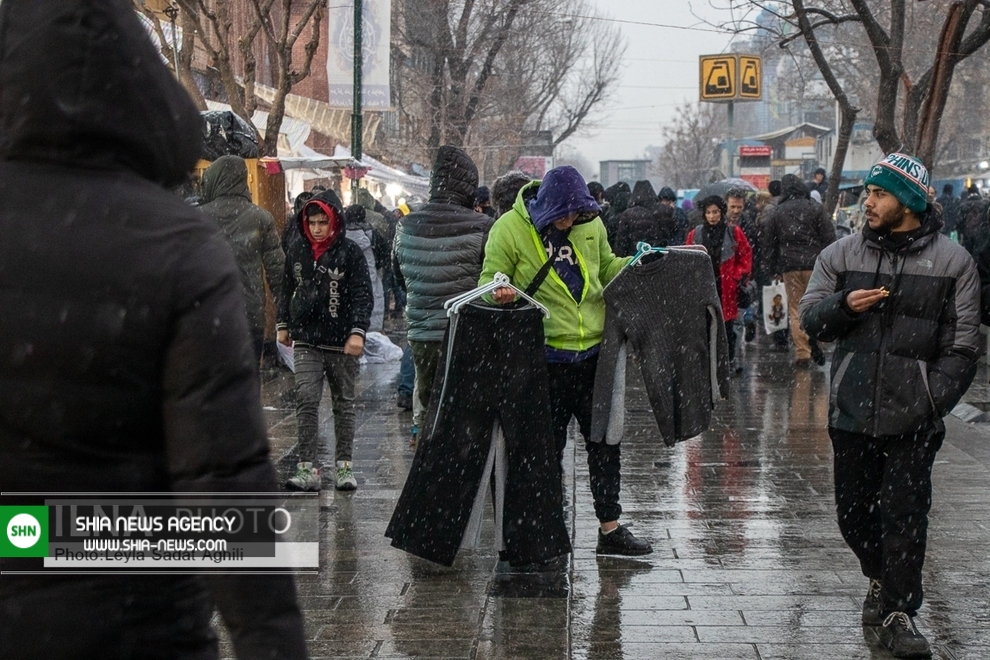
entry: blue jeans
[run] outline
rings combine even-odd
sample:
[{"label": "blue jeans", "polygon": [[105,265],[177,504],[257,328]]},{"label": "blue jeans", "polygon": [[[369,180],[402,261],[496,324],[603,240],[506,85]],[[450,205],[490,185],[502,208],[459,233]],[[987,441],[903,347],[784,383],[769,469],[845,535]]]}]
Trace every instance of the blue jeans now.
[{"label": "blue jeans", "polygon": [[397,390],[399,394],[407,394],[411,396],[413,393],[415,382],[415,366],[413,358],[413,354],[411,346],[408,343],[404,349],[400,365],[399,380]]}]

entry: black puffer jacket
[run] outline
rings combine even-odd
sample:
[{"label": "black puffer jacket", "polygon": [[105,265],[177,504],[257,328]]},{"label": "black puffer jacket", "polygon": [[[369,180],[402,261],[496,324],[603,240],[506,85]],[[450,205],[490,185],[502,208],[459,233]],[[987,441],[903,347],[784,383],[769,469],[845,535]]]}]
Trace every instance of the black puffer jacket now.
[{"label": "black puffer jacket", "polygon": [[[223,235],[210,220],[162,187],[184,181],[200,154],[201,120],[194,106],[150,42],[130,3],[123,0],[41,0],[0,4],[0,460],[0,482],[4,491],[113,493],[136,492],[270,492],[276,489],[237,265]],[[121,575],[4,575],[0,581],[0,657],[106,657],[129,653],[123,646],[128,639],[156,646],[128,651],[170,657],[217,652],[209,623],[214,600],[228,626],[238,656],[301,658],[307,654],[291,576],[143,576]],[[1,570],[34,560],[0,559]]]},{"label": "black puffer jacket", "polygon": [[618,256],[630,256],[636,253],[638,242],[643,241],[655,247],[671,245],[676,236],[677,228],[672,209],[661,206],[652,185],[649,181],[643,180],[635,183],[628,209],[614,218],[615,228],[615,243],[612,251]]},{"label": "black puffer jacket", "polygon": [[835,240],[835,228],[822,206],[809,198],[809,193],[803,182],[796,175],[785,175],[781,181],[782,191],[781,201],[768,216],[765,225],[761,227],[760,238],[762,244],[761,267],[768,276],[787,272],[812,270],[819,252]]},{"label": "black puffer jacket", "polygon": [[265,292],[263,274],[276,301],[276,309],[281,295],[281,285],[284,266],[284,255],[271,213],[251,203],[251,194],[247,184],[247,170],[243,158],[229,155],[218,158],[203,174],[203,205],[199,208],[217,223],[230,244],[240,271],[250,328],[255,336],[261,336],[265,329]]},{"label": "black puffer jacket", "polygon": [[960,235],[960,242],[974,257],[990,247],[990,201],[982,199],[978,193],[969,195],[966,200],[962,201],[959,206],[959,217],[956,229]]},{"label": "black puffer jacket", "polygon": [[[980,290],[976,268],[965,250],[938,232],[942,221],[928,214],[922,227],[894,242],[866,227],[862,233],[851,235],[827,247],[820,256],[800,306],[802,326],[814,339],[837,342],[832,361],[829,425],[842,430],[876,436],[907,434],[939,420],[957,404],[975,375],[979,334]],[[849,310],[844,301],[852,290],[886,287],[891,295],[869,311],[857,314]]]},{"label": "black puffer jacket", "polygon": [[954,195],[944,193],[938,197],[936,201],[942,208],[944,225],[942,231],[947,234],[957,230],[960,216],[959,212],[960,200]]},{"label": "black puffer jacket", "polygon": [[[283,294],[278,313],[278,330],[288,329],[291,337],[296,343],[340,352],[351,334],[365,335],[369,328],[373,306],[373,295],[368,265],[362,250],[352,241],[347,239],[341,203],[333,191],[327,189],[310,200],[296,217],[298,227],[291,233],[285,232],[286,261],[282,286]],[[316,261],[304,226],[310,209],[318,209],[325,213],[330,220],[331,245]],[[312,295],[312,304],[299,305],[299,300]],[[302,315],[296,311],[303,307],[307,310]]]},{"label": "black puffer jacket", "polygon": [[431,195],[429,203],[402,218],[397,226],[394,249],[394,271],[400,284],[407,292],[406,315],[409,339],[422,342],[442,341],[447,324],[446,310],[442,307],[446,301],[477,286],[484,257],[484,246],[495,219],[473,210],[475,192],[478,181],[477,168],[466,152],[452,146],[442,146],[435,161],[431,181]]}]

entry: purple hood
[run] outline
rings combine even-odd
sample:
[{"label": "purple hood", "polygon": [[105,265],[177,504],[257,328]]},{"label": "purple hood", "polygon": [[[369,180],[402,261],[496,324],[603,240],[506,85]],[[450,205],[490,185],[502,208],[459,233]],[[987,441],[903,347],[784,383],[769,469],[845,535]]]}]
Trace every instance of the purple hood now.
[{"label": "purple hood", "polygon": [[577,170],[570,166],[561,166],[548,171],[540,184],[536,198],[528,202],[527,207],[532,221],[538,232],[542,232],[553,222],[574,212],[581,213],[574,224],[589,222],[600,214],[601,208],[590,194],[587,184]]}]

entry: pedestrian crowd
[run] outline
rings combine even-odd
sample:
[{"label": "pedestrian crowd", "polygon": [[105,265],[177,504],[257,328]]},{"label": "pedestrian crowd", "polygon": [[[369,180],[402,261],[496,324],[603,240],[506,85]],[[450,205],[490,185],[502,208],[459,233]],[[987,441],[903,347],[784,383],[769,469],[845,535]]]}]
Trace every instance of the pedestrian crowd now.
[{"label": "pedestrian crowd", "polygon": [[[621,522],[621,428],[599,414],[622,388],[627,348],[643,363],[654,412],[676,410],[669,444],[697,434],[731,375],[744,374],[746,348],[773,312],[760,293],[777,281],[786,295],[787,328],[772,335],[799,370],[829,361],[822,343],[832,343],[829,432],[833,444],[837,522],[868,583],[862,616],[898,658],[926,656],[931,648],[913,622],[921,603],[932,466],[946,434],[943,421],[975,378],[980,323],[990,317],[990,202],[973,186],[958,200],[949,184],[936,199],[925,165],[909,154],[891,153],[864,180],[859,224],[822,206],[832,186],[822,168],[807,182],[790,173],[759,191],[736,187],[687,200],[646,180],[604,186],[563,165],[537,179],[513,170],[484,186],[467,151],[447,144],[436,151],[428,201],[387,209],[363,186],[345,208],[339,191],[319,188],[297,195],[280,237],[273,215],[252,203],[244,159],[221,156],[204,171],[198,210],[168,191],[185,180],[199,158],[199,116],[189,98],[155,53],[127,2],[3,5],[0,11],[0,358],[0,484],[13,492],[272,492],[276,487],[257,387],[267,320],[274,320],[279,344],[292,347],[299,461],[285,488],[313,492],[323,489],[318,410],[328,384],[334,423],[333,486],[351,492],[360,485],[353,467],[356,385],[366,341],[391,318],[404,317],[407,335],[396,403],[414,411],[409,437],[417,455],[387,533],[395,546],[449,564],[460,545],[477,492],[502,491],[500,559],[516,567],[550,567],[571,550],[562,515],[561,464],[573,418],[587,458],[600,554],[640,556],[653,548]],[[17,577],[0,580],[0,657],[60,657],[66,641],[39,634],[88,610],[99,626],[78,628],[71,642],[78,657],[102,656],[124,628],[167,657],[216,647],[209,621],[215,603],[244,657],[305,657],[302,620],[289,576]],[[669,309],[636,309],[638,285],[659,299],[691,291],[697,347],[696,373],[667,375],[676,359],[656,342],[658,327],[674,332]],[[73,77],[79,84],[66,86],[39,69],[39,62]],[[265,285],[274,297],[275,318],[266,320]],[[468,327],[484,340],[461,343]],[[421,530],[443,528],[435,540]],[[484,373],[504,381],[480,383]]]},{"label": "pedestrian crowd", "polygon": [[[491,303],[514,304],[523,288],[550,311],[544,325],[552,448],[559,464],[572,417],[584,442],[599,528],[598,553],[638,556],[653,549],[620,522],[621,445],[592,441],[593,397],[607,313],[603,291],[644,247],[702,246],[708,257],[724,326],[730,373],[742,374],[744,345],[755,340],[759,319],[770,311],[757,292],[776,281],[786,294],[787,330],[772,333],[778,349],[792,350],[795,369],[827,364],[823,343],[833,343],[829,427],[834,449],[834,473],[839,527],[869,581],[862,624],[879,627],[881,638],[897,657],[925,656],[931,647],[913,622],[922,601],[921,579],[934,459],[946,432],[941,420],[957,403],[975,376],[982,299],[990,289],[990,204],[972,187],[957,201],[948,185],[936,200],[925,167],[910,155],[893,153],[875,166],[864,181],[860,225],[854,228],[841,210],[830,216],[821,201],[829,185],[823,169],[809,183],[790,173],[757,193],[739,188],[694,199],[693,217],[677,206],[677,194],[665,186],[658,194],[649,180],[605,188],[593,181],[587,184],[572,167],[554,168],[538,182],[519,172],[509,172],[479,193],[477,171],[465,151],[443,146],[434,167],[431,202],[398,221],[392,267],[407,296],[406,314],[414,364],[417,411],[412,428],[413,446],[425,426],[424,413],[441,407],[438,366],[443,370],[447,319],[444,303],[505,273],[513,286],[496,288]],[[417,508],[401,499],[387,533],[395,546],[444,563],[452,560],[456,545],[440,560],[407,532]],[[558,553],[568,549],[550,540],[553,516],[545,518],[543,543]],[[508,541],[499,557],[510,562],[534,553],[516,552]],[[420,477],[431,453],[423,449],[412,469]],[[549,271],[555,286],[541,286]],[[555,479],[553,470],[539,478]]]}]

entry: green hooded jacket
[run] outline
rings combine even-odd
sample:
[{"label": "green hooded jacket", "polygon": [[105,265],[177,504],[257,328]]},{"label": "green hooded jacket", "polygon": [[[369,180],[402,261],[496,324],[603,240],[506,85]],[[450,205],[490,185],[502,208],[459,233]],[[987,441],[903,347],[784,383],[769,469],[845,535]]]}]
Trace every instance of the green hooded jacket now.
[{"label": "green hooded jacket", "polygon": [[[544,320],[546,344],[553,348],[575,351],[587,350],[601,343],[605,317],[603,289],[630,261],[629,257],[621,258],[614,255],[607,239],[605,227],[598,217],[590,222],[573,226],[568,236],[577,257],[584,280],[584,287],[580,303],[574,300],[566,284],[552,269],[534,296],[536,300],[548,308],[551,315]],[[524,198],[530,199],[541,181],[532,181],[521,189],[511,210],[500,217],[492,227],[485,249],[485,258],[479,282],[480,287],[492,281],[497,272],[504,273],[517,288],[525,289],[549,257],[531,220]]]}]

